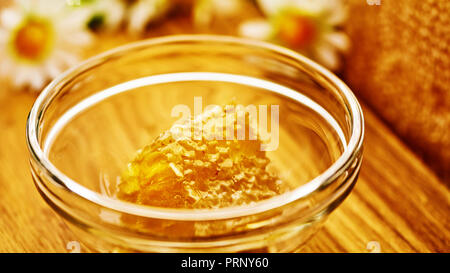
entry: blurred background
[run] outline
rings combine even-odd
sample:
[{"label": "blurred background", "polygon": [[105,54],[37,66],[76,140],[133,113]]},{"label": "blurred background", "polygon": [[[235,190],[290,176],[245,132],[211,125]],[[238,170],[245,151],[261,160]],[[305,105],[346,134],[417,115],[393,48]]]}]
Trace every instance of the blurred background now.
[{"label": "blurred background", "polygon": [[[165,35],[185,33],[211,33],[240,36],[263,40],[283,45],[304,54],[332,70],[348,84],[361,100],[374,110],[405,142],[420,157],[449,185],[450,173],[450,1],[442,0],[341,0],[123,0],[53,0],[19,1],[0,0],[0,76],[3,87],[0,91],[0,97],[11,96],[11,92],[39,93],[46,84],[64,70],[89,56],[130,41]],[[9,99],[1,99],[5,104]]]}]

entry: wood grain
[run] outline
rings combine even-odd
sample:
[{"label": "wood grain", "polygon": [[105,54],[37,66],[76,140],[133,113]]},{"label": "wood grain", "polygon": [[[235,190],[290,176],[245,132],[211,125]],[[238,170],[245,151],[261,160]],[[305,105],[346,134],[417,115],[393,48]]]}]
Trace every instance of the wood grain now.
[{"label": "wood grain", "polygon": [[[411,150],[363,103],[366,122],[365,149],[363,163],[359,180],[351,194],[337,210],[331,214],[324,226],[302,249],[306,252],[369,252],[371,244],[379,244],[381,252],[450,252],[450,191]],[[6,82],[0,82],[0,108],[1,112],[0,119],[0,252],[67,252],[66,243],[77,239],[70,231],[63,222],[42,199],[37,192],[30,176],[25,138],[25,125],[27,114],[37,96],[26,92],[14,91]],[[123,43],[126,39],[118,35],[114,38],[103,39],[101,44],[91,54]],[[179,28],[169,25],[165,33],[179,32]],[[154,33],[163,33],[161,29]]]}]

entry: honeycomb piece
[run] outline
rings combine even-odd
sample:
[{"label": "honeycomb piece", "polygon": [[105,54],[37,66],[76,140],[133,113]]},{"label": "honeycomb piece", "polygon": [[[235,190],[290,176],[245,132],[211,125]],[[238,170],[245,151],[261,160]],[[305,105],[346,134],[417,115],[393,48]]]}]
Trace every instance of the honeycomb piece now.
[{"label": "honeycomb piece", "polygon": [[[270,161],[265,152],[260,149],[262,142],[253,128],[249,114],[241,108],[233,106],[222,107],[218,106],[192,119],[173,125],[171,129],[160,135],[154,142],[140,150],[122,177],[118,189],[118,198],[131,202],[146,205],[171,208],[217,208],[248,204],[275,196],[282,192],[281,181],[275,176],[267,171],[267,167]],[[238,130],[245,128],[245,135],[244,140],[238,140]],[[200,123],[203,129],[201,136],[193,128],[197,128]],[[233,136],[231,140],[227,140],[226,129]],[[221,132],[222,138],[216,139]],[[250,138],[251,133],[257,137]],[[246,120],[243,126],[241,120]]]}]

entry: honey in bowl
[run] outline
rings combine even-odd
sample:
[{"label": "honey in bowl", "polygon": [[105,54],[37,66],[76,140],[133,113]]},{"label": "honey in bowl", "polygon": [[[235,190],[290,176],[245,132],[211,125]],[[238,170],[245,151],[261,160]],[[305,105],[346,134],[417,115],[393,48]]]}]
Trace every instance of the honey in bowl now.
[{"label": "honey in bowl", "polygon": [[[342,152],[342,142],[332,118],[317,110],[317,105],[302,96],[294,100],[277,92],[250,85],[253,81],[246,79],[240,83],[220,81],[228,75],[208,74],[208,81],[196,81],[191,78],[200,73],[187,75],[187,81],[160,83],[156,76],[136,81],[143,86],[128,85],[117,94],[107,90],[71,108],[46,136],[45,150],[53,164],[71,178],[85,187],[111,198],[146,206],[176,209],[211,209],[211,216],[216,209],[240,206],[246,207],[284,193],[310,181],[331,165]],[[243,221],[230,225],[223,221],[191,221],[145,218],[130,214],[110,212],[106,214],[101,209],[98,213],[103,223],[119,225],[148,234],[173,238],[205,237],[236,233],[247,228],[247,222]],[[273,106],[279,106],[279,145],[276,149],[265,151],[260,146],[267,144],[266,136],[260,133],[260,126],[255,126],[255,121],[241,109],[233,109],[232,105],[255,106],[258,118],[263,115],[259,107],[265,106],[269,109]],[[201,121],[203,125],[201,139],[196,138],[194,127],[190,131],[192,135],[183,139],[183,134],[175,137],[173,133],[187,125],[188,118],[178,122],[171,112],[176,105],[185,105],[195,110],[195,97],[203,98],[204,109],[197,115],[192,113],[190,122]],[[227,138],[228,130],[216,125],[228,113],[234,126],[234,137]],[[239,118],[244,112],[245,116],[243,139],[238,137]],[[268,112],[266,122],[272,133],[273,118]],[[212,136],[222,131],[223,140]],[[215,109],[206,109],[208,105],[220,105]]]},{"label": "honey in bowl", "polygon": [[[276,175],[269,172],[267,166],[271,162],[262,149],[262,140],[255,127],[250,124],[253,119],[249,117],[250,113],[235,105],[228,105],[224,107],[217,106],[192,119],[187,119],[181,124],[177,124],[162,134],[152,143],[140,150],[137,155],[129,165],[119,184],[118,198],[138,204],[173,208],[190,208],[194,209],[217,208],[249,204],[275,196],[283,192],[285,187],[282,182]],[[193,124],[202,125],[197,138]]]},{"label": "honey in bowl", "polygon": [[[33,177],[39,191],[45,199],[70,225],[83,243],[98,251],[193,252],[247,252],[251,251],[284,252],[296,251],[316,230],[324,219],[346,196],[355,182],[361,159],[362,117],[357,103],[346,86],[335,77],[307,59],[294,53],[272,45],[226,37],[199,36],[163,37],[135,43],[94,58],[69,72],[48,86],[31,111],[27,127]],[[236,152],[264,159],[256,170],[261,174],[269,174],[267,182],[275,181],[279,191],[269,192],[276,197],[261,196],[261,202],[236,194],[232,200],[216,200],[212,206],[202,202],[208,190],[192,184],[192,196],[203,196],[198,200],[180,196],[178,203],[170,205],[160,195],[148,202],[162,201],[159,205],[146,205],[138,199],[138,193],[147,188],[148,184],[141,185],[134,172],[126,166],[136,167],[138,173],[148,169],[149,165],[138,165],[137,158],[145,159],[160,148],[157,143],[164,143],[160,135],[174,127],[175,118],[171,113],[173,107],[182,104],[192,108],[193,97],[202,97],[205,105],[224,105],[234,98],[239,105],[279,106],[279,146],[275,150],[263,151],[257,148],[258,138],[251,141],[207,140],[211,147],[231,147],[237,143]],[[188,193],[185,176],[200,175],[183,160],[162,155],[148,161],[156,167],[149,174],[155,176],[166,174],[171,178],[174,186],[183,186],[181,193]],[[220,170],[230,168],[231,177],[239,178],[238,166],[250,167],[243,161],[230,161],[225,157],[219,166]],[[205,163],[216,159],[212,156],[190,163],[209,170]],[[234,190],[241,193],[248,183],[237,183],[233,180],[236,185],[243,185]],[[186,153],[173,153],[177,155],[193,156],[188,148]],[[251,182],[253,178],[249,175],[242,182]],[[258,135],[260,143],[264,142],[264,135]],[[158,179],[143,179],[154,184]],[[178,140],[178,144],[190,142]],[[202,139],[193,139],[200,144]],[[223,192],[232,192],[227,187]]]}]

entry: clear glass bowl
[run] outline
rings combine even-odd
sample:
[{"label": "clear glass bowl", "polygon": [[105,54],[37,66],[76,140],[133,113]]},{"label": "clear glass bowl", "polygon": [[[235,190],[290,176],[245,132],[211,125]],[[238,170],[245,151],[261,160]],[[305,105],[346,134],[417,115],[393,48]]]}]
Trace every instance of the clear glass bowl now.
[{"label": "clear glass bowl", "polygon": [[[291,252],[300,250],[302,245],[313,235],[329,213],[339,205],[350,192],[357,178],[361,162],[364,125],[361,109],[355,97],[346,85],[334,75],[319,65],[293,51],[267,43],[223,36],[189,35],[157,38],[126,45],[92,58],[65,73],[49,84],[35,102],[27,121],[27,140],[30,153],[31,170],[36,187],[45,200],[68,224],[90,250],[108,252]],[[271,137],[279,143],[266,153],[271,160],[270,169],[292,189],[275,197],[241,206],[212,209],[181,209],[144,206],[123,201],[114,197],[121,175],[138,150],[148,144],[178,119],[171,111],[175,105],[193,106],[195,98],[201,97],[203,105],[234,103],[245,105],[267,106],[278,105],[279,114],[277,132]],[[147,229],[130,224],[130,219],[152,227]],[[275,117],[269,115],[268,123],[275,122]]]}]

